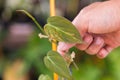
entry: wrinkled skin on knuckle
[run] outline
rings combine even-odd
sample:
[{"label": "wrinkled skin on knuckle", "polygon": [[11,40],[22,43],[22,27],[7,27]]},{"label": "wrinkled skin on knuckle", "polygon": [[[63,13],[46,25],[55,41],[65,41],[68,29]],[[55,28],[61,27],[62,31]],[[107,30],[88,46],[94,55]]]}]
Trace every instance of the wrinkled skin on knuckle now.
[{"label": "wrinkled skin on knuckle", "polygon": [[105,44],[106,44],[112,47],[113,48],[118,48],[116,47],[120,46],[120,31],[116,31],[118,32],[114,32],[103,35],[101,35],[103,38],[105,42]]}]

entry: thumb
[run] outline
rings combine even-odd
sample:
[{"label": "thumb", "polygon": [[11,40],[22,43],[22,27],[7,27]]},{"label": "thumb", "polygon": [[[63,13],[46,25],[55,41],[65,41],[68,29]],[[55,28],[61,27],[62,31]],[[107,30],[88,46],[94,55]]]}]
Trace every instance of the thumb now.
[{"label": "thumb", "polygon": [[62,55],[64,55],[67,51],[68,53],[68,50],[72,47],[76,45],[74,44],[67,43],[61,42],[58,43],[57,51]]}]

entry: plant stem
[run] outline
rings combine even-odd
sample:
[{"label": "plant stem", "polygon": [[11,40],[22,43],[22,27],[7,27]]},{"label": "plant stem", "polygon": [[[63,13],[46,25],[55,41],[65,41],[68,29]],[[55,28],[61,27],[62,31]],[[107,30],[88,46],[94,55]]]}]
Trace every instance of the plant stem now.
[{"label": "plant stem", "polygon": [[45,33],[43,29],[34,17],[28,12],[24,10],[17,10],[17,11],[25,13],[29,18],[31,18],[38,28],[41,30],[42,34],[46,34]]},{"label": "plant stem", "polygon": [[79,69],[75,62],[73,60],[73,64],[78,71]]},{"label": "plant stem", "polygon": [[[50,0],[50,16],[55,16],[55,0]],[[57,51],[57,42],[58,41],[54,40],[52,42],[52,49],[53,51]],[[54,80],[58,80],[58,76],[55,72],[54,75]]]}]

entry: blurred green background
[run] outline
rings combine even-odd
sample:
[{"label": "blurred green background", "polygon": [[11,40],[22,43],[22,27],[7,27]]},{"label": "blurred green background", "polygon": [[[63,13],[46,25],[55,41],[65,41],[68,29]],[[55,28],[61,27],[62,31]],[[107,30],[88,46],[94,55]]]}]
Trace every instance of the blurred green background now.
[{"label": "blurred green background", "polygon": [[[44,66],[43,59],[46,54],[50,49],[51,51],[51,43],[46,39],[41,39],[38,37],[38,33],[40,33],[40,32],[36,26],[31,19],[30,19],[25,15],[15,11],[20,9],[24,9],[31,13],[38,21],[42,26],[46,23],[46,20],[49,16],[49,0],[0,0],[0,80],[37,80],[40,74],[48,74],[52,77],[52,73]],[[111,52],[109,56],[103,60],[99,59],[95,56],[91,56],[82,51],[80,51],[74,48],[76,55],[75,61],[79,67],[79,71],[73,68],[72,69],[73,74],[75,78],[75,80],[120,80],[119,71],[120,73],[120,64],[119,60],[120,54],[119,55],[120,49],[120,48],[118,48]],[[82,8],[93,2],[98,0],[60,0],[56,0],[56,11],[57,15],[66,17],[68,19],[72,21],[74,18]],[[99,1],[103,1],[101,0],[99,0]]]}]

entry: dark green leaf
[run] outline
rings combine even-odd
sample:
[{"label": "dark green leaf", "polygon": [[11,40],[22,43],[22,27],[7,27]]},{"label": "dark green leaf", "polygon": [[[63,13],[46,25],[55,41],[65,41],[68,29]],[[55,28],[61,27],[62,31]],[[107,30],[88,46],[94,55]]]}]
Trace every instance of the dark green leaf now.
[{"label": "dark green leaf", "polygon": [[47,68],[61,76],[67,78],[68,80],[72,80],[72,79],[69,68],[67,65],[67,64],[63,57],[57,52],[53,51],[49,51],[47,55],[44,59],[44,62],[47,67]]},{"label": "dark green leaf", "polygon": [[44,27],[44,29],[46,33],[50,38],[50,39],[54,39],[58,41],[70,43],[81,43],[82,41],[81,37],[78,31],[72,23],[68,20],[62,17],[58,16],[52,16],[54,17],[49,17],[47,21],[47,23]]},{"label": "dark green leaf", "polygon": [[42,75],[44,74],[40,75],[41,76],[37,79],[40,80],[53,80],[47,75]]}]

